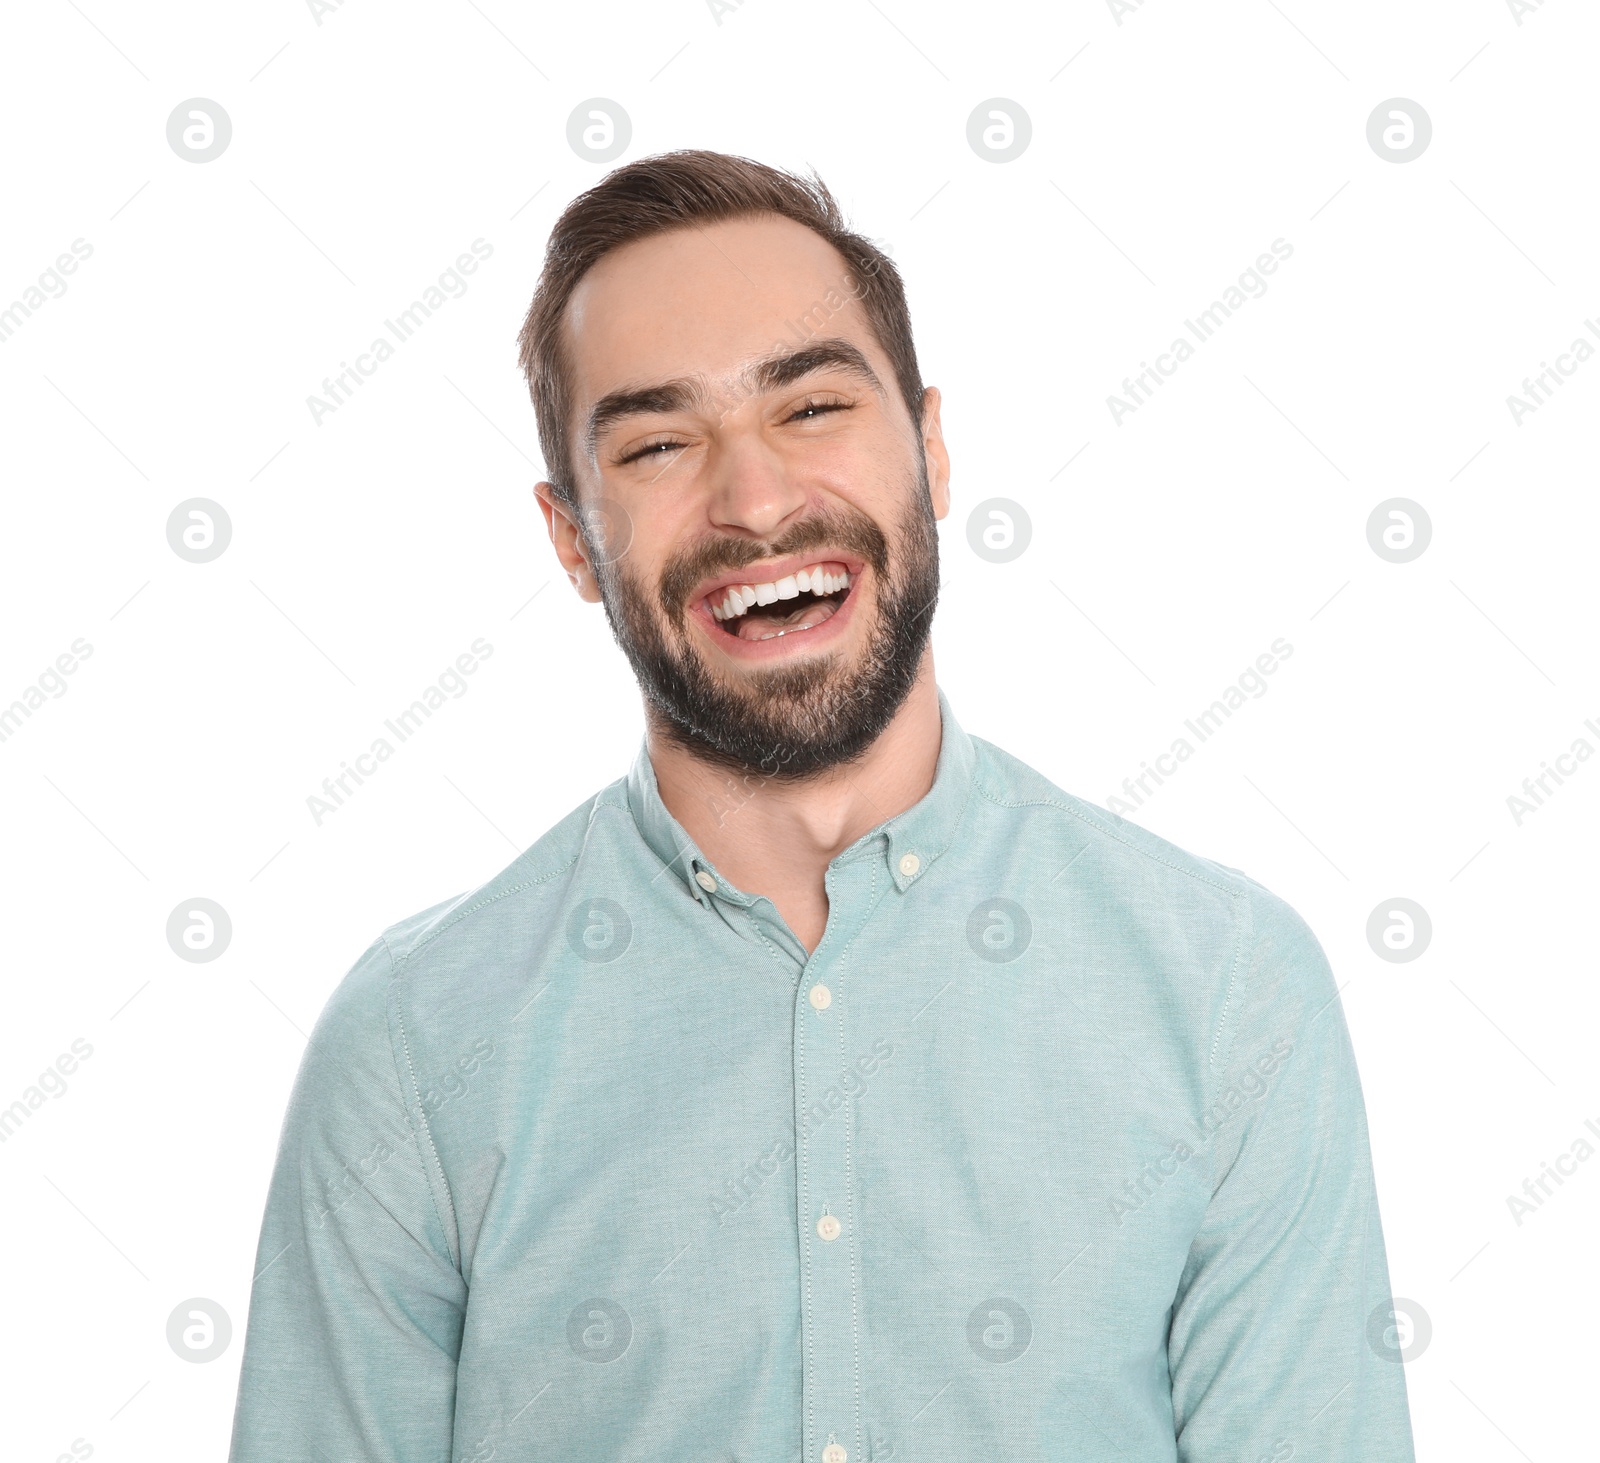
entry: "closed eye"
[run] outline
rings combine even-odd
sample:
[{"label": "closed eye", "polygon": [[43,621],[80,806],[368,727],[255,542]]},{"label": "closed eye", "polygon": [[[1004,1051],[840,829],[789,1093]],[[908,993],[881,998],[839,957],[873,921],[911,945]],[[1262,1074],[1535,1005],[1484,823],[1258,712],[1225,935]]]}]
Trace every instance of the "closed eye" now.
[{"label": "closed eye", "polygon": [[647,457],[664,457],[674,452],[682,450],[687,444],[674,438],[646,443],[617,459],[618,465],[625,465]]},{"label": "closed eye", "polygon": [[814,420],[825,414],[850,410],[854,403],[840,400],[808,400],[795,410],[786,420],[789,421]]},{"label": "closed eye", "polygon": [[[660,459],[685,449],[688,444],[679,439],[663,438],[646,442],[616,459],[617,465],[625,465],[651,457]],[[801,404],[785,419],[785,423],[817,420],[825,415],[852,409],[855,403],[845,400],[827,400],[809,399]]]}]

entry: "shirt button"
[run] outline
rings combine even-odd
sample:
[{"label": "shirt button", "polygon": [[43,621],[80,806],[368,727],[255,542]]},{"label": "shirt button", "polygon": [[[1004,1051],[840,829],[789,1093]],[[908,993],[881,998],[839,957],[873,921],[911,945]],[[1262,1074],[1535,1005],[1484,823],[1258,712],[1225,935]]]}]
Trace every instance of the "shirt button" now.
[{"label": "shirt button", "polygon": [[832,1242],[838,1238],[842,1230],[841,1224],[837,1217],[830,1214],[824,1214],[817,1222],[816,1229],[820,1238],[826,1242]]},{"label": "shirt button", "polygon": [[822,1463],[847,1463],[848,1453],[844,1446],[835,1442],[827,1445],[821,1452]]},{"label": "shirt button", "polygon": [[902,875],[908,878],[915,876],[919,870],[921,865],[919,857],[914,853],[906,853],[899,861],[899,869]]},{"label": "shirt button", "polygon": [[819,1012],[828,1008],[832,1002],[832,996],[831,991],[826,985],[819,982],[813,985],[808,992],[808,999],[813,1008]]},{"label": "shirt button", "polygon": [[696,872],[695,879],[698,885],[707,892],[715,892],[717,888],[717,879],[708,871],[703,869]]}]

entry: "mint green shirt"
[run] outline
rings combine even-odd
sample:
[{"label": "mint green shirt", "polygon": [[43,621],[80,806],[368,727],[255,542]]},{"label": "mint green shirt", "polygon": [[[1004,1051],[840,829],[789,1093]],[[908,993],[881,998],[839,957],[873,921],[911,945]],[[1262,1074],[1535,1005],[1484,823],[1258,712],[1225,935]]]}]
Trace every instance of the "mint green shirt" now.
[{"label": "mint green shirt", "polygon": [[[356,962],[321,1014],[290,1100],[261,1233],[232,1444],[231,1463],[485,1463],[496,1460],[695,1460],[699,1463],[1189,1462],[1412,1463],[1404,1371],[1378,1343],[1391,1301],[1361,1091],[1334,983],[1318,940],[1286,903],[1240,872],[1196,857],[1059,789],[1005,753],[962,732],[942,697],[943,740],[932,790],[829,863],[827,933],[809,957],[770,902],[731,886],[661,803],[648,755],[480,888],[390,927]],[[735,820],[746,788],[718,809]]]}]

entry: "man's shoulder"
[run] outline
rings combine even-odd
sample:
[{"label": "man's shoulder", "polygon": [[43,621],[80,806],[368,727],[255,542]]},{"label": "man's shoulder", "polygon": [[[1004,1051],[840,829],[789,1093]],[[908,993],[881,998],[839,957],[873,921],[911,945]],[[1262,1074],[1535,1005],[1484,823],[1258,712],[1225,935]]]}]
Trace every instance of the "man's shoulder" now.
[{"label": "man's shoulder", "polygon": [[1102,930],[1115,930],[1145,952],[1158,954],[1151,971],[1204,994],[1207,1029],[1217,1030],[1289,1009],[1310,1013],[1324,1008],[1335,992],[1327,957],[1310,925],[1286,899],[1240,869],[1197,854],[1062,789],[1011,754],[975,738],[979,751],[975,789],[991,808],[1011,809],[1028,824],[1004,829],[1006,847],[1022,847],[1029,857],[1047,857],[1060,871],[1051,880],[1051,888],[1089,908]]},{"label": "man's shoulder", "polygon": [[561,899],[565,886],[562,875],[571,870],[585,850],[597,820],[609,816],[628,817],[624,780],[617,780],[571,810],[500,871],[476,887],[401,919],[383,930],[379,940],[387,950],[396,976],[423,968],[441,942],[456,950],[463,942],[481,955],[510,948],[514,931],[526,932],[547,906]]},{"label": "man's shoulder", "polygon": [[547,938],[568,886],[561,876],[579,862],[597,820],[628,816],[623,780],[618,780],[573,809],[502,870],[476,887],[384,927],[340,978],[326,1000],[309,1043],[300,1078],[304,1102],[339,1109],[339,1090],[352,1074],[363,1072],[380,1084],[391,1081],[412,1024],[424,1011],[439,1015],[447,1033],[478,997],[489,997],[519,976],[529,952]]},{"label": "man's shoulder", "polygon": [[979,752],[975,788],[989,805],[1037,820],[1042,833],[1082,847],[1091,847],[1118,867],[1146,870],[1153,878],[1163,869],[1173,876],[1206,884],[1234,898],[1262,887],[1239,870],[1184,849],[1145,828],[1057,786],[1043,774],[1000,747],[975,737],[973,741]]},{"label": "man's shoulder", "polygon": [[1040,836],[1057,841],[1064,859],[1090,854],[1104,877],[1126,882],[1129,892],[1155,889],[1184,890],[1215,906],[1220,916],[1252,926],[1299,921],[1299,917],[1285,900],[1242,870],[1188,850],[1143,827],[1063,789],[1028,764],[994,744],[973,737],[978,753],[975,789],[991,808],[1008,809],[1039,823]]}]

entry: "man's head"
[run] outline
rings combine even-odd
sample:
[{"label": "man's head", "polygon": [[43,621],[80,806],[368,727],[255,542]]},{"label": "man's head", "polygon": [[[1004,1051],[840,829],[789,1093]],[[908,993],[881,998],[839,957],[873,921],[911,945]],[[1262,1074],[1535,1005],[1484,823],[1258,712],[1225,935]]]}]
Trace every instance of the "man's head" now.
[{"label": "man's head", "polygon": [[947,511],[948,462],[939,428],[938,393],[920,382],[901,282],[893,264],[869,241],[849,231],[825,187],[741,158],[686,151],[622,167],[574,202],[557,223],[520,343],[551,479],[537,488],[558,554],[582,597],[600,601],[645,693],[653,728],[713,762],[793,777],[814,773],[859,755],[884,730],[923,668],[938,579],[935,521]]}]

